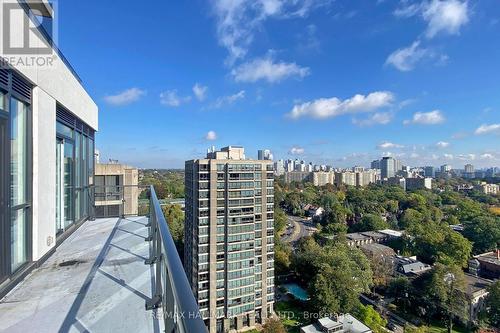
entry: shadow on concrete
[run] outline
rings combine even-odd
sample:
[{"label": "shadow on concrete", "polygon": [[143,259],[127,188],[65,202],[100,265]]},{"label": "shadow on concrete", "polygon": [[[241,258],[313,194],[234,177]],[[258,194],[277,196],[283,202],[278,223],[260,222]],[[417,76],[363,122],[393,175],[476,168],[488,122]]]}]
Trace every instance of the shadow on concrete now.
[{"label": "shadow on concrete", "polygon": [[110,246],[111,246],[125,252],[134,256],[145,261],[148,259],[144,257],[133,252],[129,250],[119,246],[115,244],[110,244]]},{"label": "shadow on concrete", "polygon": [[115,228],[118,230],[123,232],[128,233],[135,236],[139,237],[143,239],[145,239],[147,238],[143,236],[135,233],[131,231],[121,228]]},{"label": "shadow on concrete", "polygon": [[[128,250],[111,243],[118,230],[140,237],[144,239],[144,237],[129,231],[119,228],[122,222],[122,219],[118,219],[105,243],[104,244],[84,282],[78,293],[78,296],[72,304],[58,332],[69,332],[72,328],[82,332],[89,332],[89,330],[78,320],[77,315],[85,299],[97,272],[117,283],[129,290],[146,301],[150,299],[149,297],[134,289],[129,286],[121,279],[119,279],[100,269],[107,255],[112,247],[119,249],[141,259],[145,260],[145,258],[134,253]],[[157,321],[155,324],[155,332],[157,332]]]}]

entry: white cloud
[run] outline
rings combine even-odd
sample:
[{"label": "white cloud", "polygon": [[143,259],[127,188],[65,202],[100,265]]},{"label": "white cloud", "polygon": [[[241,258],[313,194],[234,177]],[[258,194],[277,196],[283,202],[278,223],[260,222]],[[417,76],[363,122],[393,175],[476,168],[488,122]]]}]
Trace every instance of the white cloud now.
[{"label": "white cloud", "polygon": [[410,158],[419,158],[420,156],[421,155],[415,152],[414,152],[410,154]]},{"label": "white cloud", "polygon": [[377,125],[385,125],[389,123],[390,123],[394,116],[395,115],[391,112],[377,112],[372,115],[368,118],[359,120],[355,118],[352,120],[353,124],[363,127]]},{"label": "white cloud", "polygon": [[406,4],[406,6],[400,7],[396,9],[393,13],[395,16],[405,18],[411,17],[418,14],[422,9],[422,4],[418,3],[414,3],[412,4]]},{"label": "white cloud", "polygon": [[449,147],[450,143],[448,142],[442,141],[440,141],[435,144],[437,148],[445,148]]},{"label": "white cloud", "polygon": [[484,153],[480,155],[480,159],[484,159],[483,160],[485,159],[490,160],[488,159],[493,159],[495,158],[493,154],[488,153]]},{"label": "white cloud", "polygon": [[476,159],[476,155],[474,154],[458,154],[460,155],[456,155],[455,158],[456,159],[460,160],[465,161],[475,160]]},{"label": "white cloud", "polygon": [[377,144],[377,149],[389,149],[400,148],[404,148],[404,146],[399,144],[392,143],[387,141],[383,142],[378,145]]},{"label": "white cloud", "polygon": [[231,74],[237,82],[255,82],[259,80],[266,80],[271,83],[277,82],[290,77],[297,77],[302,78],[310,74],[310,70],[306,67],[301,67],[295,63],[276,62],[269,56],[262,58],[258,58],[242,64],[231,71]]},{"label": "white cloud", "polygon": [[184,103],[191,101],[191,97],[189,96],[182,97],[178,95],[177,90],[168,90],[163,92],[160,95],[160,103],[163,105],[173,107],[177,107]]},{"label": "white cloud", "polygon": [[213,141],[217,139],[217,136],[216,132],[211,130],[212,131],[208,131],[205,137],[205,139],[209,141]]},{"label": "white cloud", "polygon": [[442,123],[446,120],[443,114],[440,110],[433,110],[435,111],[427,112],[418,112],[414,114],[412,120],[406,120],[402,123],[406,124],[404,125],[411,124],[433,125]]},{"label": "white cloud", "polygon": [[406,1],[402,2],[404,5],[398,8],[393,12],[395,16],[407,18],[412,16],[419,15],[427,22],[427,26],[425,36],[430,39],[441,33],[444,34],[456,35],[460,33],[460,28],[469,22],[469,12],[468,1],[456,0],[433,0],[429,1],[423,1],[420,3],[410,3]]},{"label": "white cloud", "polygon": [[199,101],[203,101],[205,99],[208,88],[207,86],[203,86],[198,83],[196,83],[193,87],[192,89],[195,96]]},{"label": "white cloud", "polygon": [[454,158],[453,154],[449,154],[445,153],[447,154],[443,154],[443,158],[447,160],[453,160]]},{"label": "white cloud", "polygon": [[488,134],[494,133],[492,134],[500,134],[500,123],[496,123],[498,124],[484,124],[479,127],[475,130],[475,134],[477,135]]},{"label": "white cloud", "polygon": [[111,105],[116,106],[121,106],[130,104],[139,100],[142,96],[146,94],[146,91],[142,90],[138,88],[131,88],[115,95],[109,95],[104,97],[105,102]]},{"label": "white cloud", "polygon": [[424,19],[428,22],[428,25],[426,35],[429,39],[440,33],[446,33],[452,35],[459,34],[461,27],[469,22],[468,11],[468,1],[448,0],[443,1],[439,0],[432,0],[424,9],[422,14]]},{"label": "white cloud", "polygon": [[231,65],[238,59],[244,58],[254,39],[254,35],[255,31],[261,29],[264,22],[270,18],[281,18],[304,17],[312,10],[329,4],[333,0],[211,0],[213,11],[217,19],[217,35],[219,44],[228,50],[229,55],[226,62]]},{"label": "white cloud", "polygon": [[245,98],[245,92],[246,91],[242,90],[232,95],[224,96],[217,98],[217,100],[210,106],[213,108],[220,108],[226,105],[230,105],[237,101],[237,100]]},{"label": "white cloud", "polygon": [[296,155],[300,155],[304,153],[305,152],[304,148],[296,146],[295,146],[290,149],[289,154]]},{"label": "white cloud", "polygon": [[379,91],[368,94],[367,96],[359,94],[345,100],[341,100],[337,97],[327,98],[321,98],[313,101],[295,105],[288,116],[295,119],[306,116],[319,119],[334,117],[345,114],[352,114],[366,112],[372,112],[384,107],[391,105],[395,98],[391,92],[385,91]]},{"label": "white cloud", "polygon": [[423,59],[427,57],[432,57],[433,53],[427,49],[420,47],[420,41],[417,40],[408,47],[399,49],[390,54],[386,60],[386,65],[393,65],[397,69],[401,71],[409,71],[413,70],[417,63]]}]

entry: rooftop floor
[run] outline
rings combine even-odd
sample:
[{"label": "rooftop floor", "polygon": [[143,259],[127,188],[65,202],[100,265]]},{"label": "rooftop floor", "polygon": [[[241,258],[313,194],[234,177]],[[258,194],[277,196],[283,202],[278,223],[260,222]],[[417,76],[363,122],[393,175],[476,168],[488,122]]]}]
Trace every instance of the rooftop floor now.
[{"label": "rooftop floor", "polygon": [[154,318],[152,311],[145,311],[145,302],[151,298],[153,279],[153,266],[145,265],[144,261],[149,255],[149,243],[144,241],[147,234],[147,217],[130,217],[125,219],[109,218],[86,222],[62,243],[48,260],[30,274],[6,296],[0,302],[0,331],[19,332],[159,332],[162,324]]}]

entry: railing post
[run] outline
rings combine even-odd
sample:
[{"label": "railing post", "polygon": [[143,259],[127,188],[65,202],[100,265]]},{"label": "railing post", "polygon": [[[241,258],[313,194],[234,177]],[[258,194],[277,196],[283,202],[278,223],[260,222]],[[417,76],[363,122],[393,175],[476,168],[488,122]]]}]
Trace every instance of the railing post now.
[{"label": "railing post", "polygon": [[157,258],[157,249],[158,245],[157,236],[159,232],[158,228],[157,219],[155,212],[151,209],[151,207],[152,203],[150,199],[150,211],[148,227],[149,232],[147,237],[145,239],[146,242],[150,242],[152,241],[150,253],[150,258],[145,261],[145,264],[150,265],[154,264],[156,262]]},{"label": "railing post", "polygon": [[[146,310],[150,310],[158,308],[162,305],[162,281],[161,283],[162,276],[161,272],[162,268],[161,239],[160,232],[158,226],[158,219],[155,212],[150,208],[151,234],[148,238],[152,240],[152,246],[151,257],[145,263],[150,265],[155,264],[155,283],[154,287],[153,296],[151,300],[146,302]],[[150,207],[152,203],[150,202]]]}]

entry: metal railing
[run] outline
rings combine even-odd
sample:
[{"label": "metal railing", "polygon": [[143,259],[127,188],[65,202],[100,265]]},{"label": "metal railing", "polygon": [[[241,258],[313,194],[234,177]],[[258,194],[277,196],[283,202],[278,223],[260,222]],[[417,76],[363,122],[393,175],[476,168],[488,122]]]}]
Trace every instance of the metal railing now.
[{"label": "metal railing", "polygon": [[[91,185],[89,195],[96,201],[92,206],[91,217],[108,217],[113,216],[124,217],[128,215],[145,215],[149,216],[148,229],[148,236],[145,240],[150,242],[150,255],[145,264],[154,266],[154,280],[152,300],[146,302],[146,310],[156,310],[155,317],[164,321],[165,332],[172,333],[199,333],[208,332],[199,311],[198,305],[189,283],[176,247],[153,186],[133,185]],[[143,191],[147,191],[147,199],[139,199]]]},{"label": "metal railing", "polygon": [[136,216],[143,216],[149,214],[149,200],[141,200],[141,194],[145,191],[149,191],[149,186],[141,185],[91,185],[89,188],[89,196],[91,200],[91,218],[115,217]]},{"label": "metal railing", "polygon": [[165,332],[194,333],[199,333],[208,332],[200,314],[197,302],[194,296],[172,237],[153,186],[150,186],[149,195],[150,199],[149,232],[149,237],[145,240],[151,242],[150,258],[146,260],[146,264],[155,265],[155,276],[156,282],[154,288],[152,300],[146,303],[146,309],[154,309],[162,307],[162,314],[165,326]]}]

